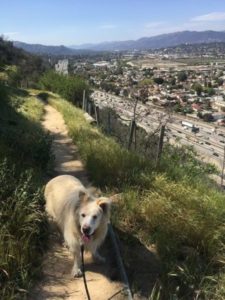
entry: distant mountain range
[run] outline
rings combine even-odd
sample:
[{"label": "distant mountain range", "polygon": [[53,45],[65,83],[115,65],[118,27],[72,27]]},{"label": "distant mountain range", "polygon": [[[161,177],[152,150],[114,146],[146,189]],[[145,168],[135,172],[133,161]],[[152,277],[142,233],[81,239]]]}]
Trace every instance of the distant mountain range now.
[{"label": "distant mountain range", "polygon": [[94,52],[94,51],[87,49],[73,49],[62,45],[60,46],[50,46],[38,44],[30,44],[22,42],[16,41],[14,41],[13,44],[15,47],[20,48],[28,52],[39,55],[48,55],[63,56],[67,56],[76,55]]},{"label": "distant mountain range", "polygon": [[85,44],[77,46],[72,46],[68,47],[62,46],[47,46],[36,44],[29,44],[18,42],[14,42],[15,46],[36,54],[66,55],[75,55],[80,53],[83,54],[88,50],[91,51],[119,51],[140,50],[144,50],[162,48],[176,46],[182,44],[191,44],[206,43],[221,42],[225,42],[225,31],[203,31],[199,32],[195,31],[182,31],[180,32],[171,33],[167,34],[163,34],[151,37],[144,37],[137,40],[119,41],[109,42],[105,42],[97,44]]},{"label": "distant mountain range", "polygon": [[161,48],[176,46],[182,44],[193,44],[202,43],[221,42],[225,42],[225,31],[220,32],[214,31],[204,31],[200,32],[194,31],[182,31],[180,32],[171,33],[167,34],[163,34],[151,37],[144,37],[137,40],[120,41],[100,43],[101,44],[85,44],[78,46],[72,46],[72,48],[77,49],[89,49],[99,51],[105,50],[103,51],[128,50],[143,50]]}]

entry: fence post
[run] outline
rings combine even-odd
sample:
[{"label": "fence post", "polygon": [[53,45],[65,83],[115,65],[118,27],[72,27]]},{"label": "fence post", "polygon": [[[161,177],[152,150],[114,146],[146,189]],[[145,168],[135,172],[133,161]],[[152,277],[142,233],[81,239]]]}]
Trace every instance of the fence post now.
[{"label": "fence post", "polygon": [[225,161],[225,146],[224,148],[224,152],[222,165],[221,180],[221,188],[223,188],[223,179],[224,175]]},{"label": "fence post", "polygon": [[97,125],[98,127],[99,125],[99,107],[95,105],[95,117]]},{"label": "fence post", "polygon": [[158,146],[156,160],[156,167],[157,167],[160,161],[161,156],[163,147],[163,141],[165,133],[165,125],[162,125],[160,131],[159,141]]},{"label": "fence post", "polygon": [[85,112],[85,90],[83,90],[83,99],[82,108]]},{"label": "fence post", "polygon": [[137,125],[135,124],[136,125],[134,129],[134,148],[136,152],[137,144]]},{"label": "fence post", "polygon": [[88,112],[88,109],[89,101],[86,97],[85,99],[85,112]]},{"label": "fence post", "polygon": [[133,141],[134,129],[135,131],[136,123],[134,119],[131,121],[130,133],[128,143],[128,151],[130,149]]},{"label": "fence post", "polygon": [[92,111],[92,102],[90,101],[88,101],[88,114],[91,115]]},{"label": "fence post", "polygon": [[108,123],[107,121],[108,125],[108,129],[107,127],[108,130],[108,134],[112,133],[111,132],[111,117],[110,110],[108,110],[108,114],[107,116],[108,118],[107,119]]}]

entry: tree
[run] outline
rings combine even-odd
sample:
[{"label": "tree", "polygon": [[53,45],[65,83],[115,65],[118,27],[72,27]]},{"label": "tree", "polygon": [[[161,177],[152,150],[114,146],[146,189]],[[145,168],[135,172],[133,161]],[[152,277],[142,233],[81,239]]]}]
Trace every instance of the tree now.
[{"label": "tree", "polygon": [[124,97],[128,97],[129,94],[127,89],[124,89],[123,91],[123,95]]},{"label": "tree", "polygon": [[193,113],[193,109],[191,107],[187,107],[183,109],[183,112],[189,114]]},{"label": "tree", "polygon": [[222,86],[224,82],[225,81],[221,78],[218,78],[217,82],[218,84],[218,86]]},{"label": "tree", "polygon": [[203,88],[201,84],[199,83],[195,83],[192,85],[192,89],[196,92],[198,96],[201,96],[202,91],[203,93]]},{"label": "tree", "polygon": [[123,75],[123,70],[122,66],[118,66],[116,70],[114,71],[114,75]]},{"label": "tree", "polygon": [[184,71],[180,71],[178,74],[178,80],[182,82],[186,81],[188,77],[187,76],[186,72]]},{"label": "tree", "polygon": [[203,117],[202,112],[198,112],[197,114],[197,118],[198,116],[201,120]]},{"label": "tree", "polygon": [[213,114],[207,113],[202,116],[204,117],[202,117],[205,122],[212,122],[214,119],[212,115]]},{"label": "tree", "polygon": [[172,79],[171,77],[170,84],[174,86],[176,85],[176,78],[174,76]]},{"label": "tree", "polygon": [[146,77],[152,77],[154,74],[155,73],[151,70],[153,69],[147,68],[145,69],[144,70],[144,74],[142,74]]},{"label": "tree", "polygon": [[148,94],[149,96],[148,89],[147,88],[144,88],[140,89],[140,100],[144,103],[146,103],[148,100]]},{"label": "tree", "polygon": [[209,96],[211,96],[215,95],[215,91],[214,88],[210,87],[209,87],[205,89],[205,92],[208,93]]},{"label": "tree", "polygon": [[151,85],[153,82],[153,80],[148,78],[146,78],[142,80],[138,83],[138,86],[143,87]]},{"label": "tree", "polygon": [[49,90],[55,92],[59,94],[66,99],[79,106],[83,105],[82,104],[83,90],[85,90],[87,96],[89,95],[90,91],[89,87],[83,79],[77,76],[67,76],[60,74],[56,73],[53,71],[49,71],[44,74],[41,78],[39,83],[41,88]]},{"label": "tree", "polygon": [[164,83],[164,79],[160,77],[156,77],[153,79],[155,83],[160,85]]},{"label": "tree", "polygon": [[177,112],[181,112],[182,111],[182,107],[181,107],[180,103],[176,103],[174,107],[174,111]]}]

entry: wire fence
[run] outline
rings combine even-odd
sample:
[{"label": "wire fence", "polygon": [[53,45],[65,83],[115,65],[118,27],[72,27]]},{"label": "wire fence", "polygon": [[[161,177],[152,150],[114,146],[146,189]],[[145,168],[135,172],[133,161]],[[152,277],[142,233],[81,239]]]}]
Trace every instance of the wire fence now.
[{"label": "wire fence", "polygon": [[[139,115],[136,111],[138,99],[134,104],[133,116],[128,119],[123,117],[114,109],[107,107],[95,102],[93,99],[87,99],[84,91],[82,109],[89,114],[95,121],[98,126],[107,134],[116,139],[116,141],[129,150],[134,151],[144,156],[153,163],[157,167],[160,163],[165,145],[170,145],[172,137],[172,147],[166,147],[167,151],[173,157],[174,149],[173,147],[178,145],[179,138],[172,134],[167,122],[170,122],[171,116],[169,111],[167,121],[158,119],[158,124],[157,128],[150,124],[147,128],[138,122]],[[218,169],[222,172],[217,176],[220,180],[220,186],[223,188],[225,163],[225,146],[224,149],[224,154],[221,162],[222,166],[218,165]]]},{"label": "wire fence", "polygon": [[136,114],[134,110],[134,116],[130,119],[126,119],[119,115],[116,111],[111,108],[97,105],[93,100],[86,99],[84,94],[83,105],[83,110],[95,119],[96,123],[104,132],[113,137],[124,147],[137,153],[145,156],[154,161],[156,165],[160,162],[163,146],[165,131],[165,125],[159,125],[157,129],[152,129],[152,131],[147,130],[136,121]]}]

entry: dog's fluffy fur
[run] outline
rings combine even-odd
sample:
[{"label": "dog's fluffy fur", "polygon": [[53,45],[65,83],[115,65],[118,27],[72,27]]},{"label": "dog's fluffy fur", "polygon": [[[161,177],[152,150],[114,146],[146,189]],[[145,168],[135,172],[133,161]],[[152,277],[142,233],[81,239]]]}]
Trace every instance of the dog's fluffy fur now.
[{"label": "dog's fluffy fur", "polygon": [[47,213],[58,226],[62,232],[65,242],[67,245],[74,258],[74,265],[72,271],[72,275],[76,277],[82,275],[81,268],[81,262],[80,247],[82,243],[87,251],[91,252],[95,260],[101,261],[105,260],[98,254],[97,250],[104,240],[106,236],[110,213],[110,206],[111,202],[109,198],[102,197],[96,198],[92,195],[88,191],[77,178],[69,175],[62,175],[54,178],[48,182],[45,189],[46,209]]}]

